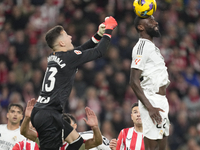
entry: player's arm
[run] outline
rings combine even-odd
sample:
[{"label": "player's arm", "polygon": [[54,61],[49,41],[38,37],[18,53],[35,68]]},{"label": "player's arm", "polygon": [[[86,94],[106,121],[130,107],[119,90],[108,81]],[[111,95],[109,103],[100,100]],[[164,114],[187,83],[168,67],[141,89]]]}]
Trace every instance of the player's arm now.
[{"label": "player's arm", "polygon": [[86,140],[85,141],[85,149],[90,149],[96,147],[101,144],[102,144],[102,135],[100,130],[98,126],[98,120],[94,112],[88,107],[86,107],[85,110],[86,111],[87,121],[84,117],[84,120],[88,126],[90,126],[93,131],[93,138]]},{"label": "player's arm", "polygon": [[117,26],[117,22],[116,21],[113,17],[109,17],[105,22],[106,29],[104,34],[102,38],[98,44],[95,48],[88,49],[84,51],[80,51],[73,49],[75,50],[68,51],[68,55],[65,56],[69,58],[64,59],[69,62],[67,63],[71,68],[75,68],[82,64],[96,59],[103,56],[106,52],[109,46],[112,32],[115,27]]},{"label": "player's arm", "polygon": [[103,23],[101,23],[98,28],[98,29],[97,33],[93,36],[92,37],[92,38],[82,45],[78,47],[74,48],[77,50],[81,50],[81,51],[95,47],[99,42],[103,36],[103,35],[105,32],[105,24]]},{"label": "player's arm", "polygon": [[22,135],[29,139],[33,141],[36,141],[37,139],[37,132],[34,130],[30,129],[30,123],[29,125],[30,121],[30,118],[32,110],[36,102],[36,100],[34,99],[30,99],[32,100],[28,101],[27,106],[25,112],[25,116],[21,125],[20,132]]},{"label": "player's arm", "polygon": [[137,97],[143,104],[147,109],[149,112],[149,114],[153,122],[156,123],[156,121],[159,125],[162,121],[162,119],[159,113],[159,111],[163,111],[162,109],[158,108],[154,108],[146,97],[140,84],[140,79],[142,72],[143,71],[135,68],[131,68],[130,79],[130,85]]}]

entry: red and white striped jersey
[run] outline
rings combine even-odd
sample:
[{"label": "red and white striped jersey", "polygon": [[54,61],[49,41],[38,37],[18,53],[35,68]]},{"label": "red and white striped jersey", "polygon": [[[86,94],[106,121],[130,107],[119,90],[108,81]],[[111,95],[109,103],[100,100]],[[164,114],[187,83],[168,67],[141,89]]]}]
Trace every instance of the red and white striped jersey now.
[{"label": "red and white striped jersey", "polygon": [[13,150],[39,150],[39,148],[37,144],[38,143],[32,142],[34,141],[30,141],[26,139],[20,142],[16,143],[12,149]]},{"label": "red and white striped jersey", "polygon": [[143,138],[143,133],[139,132],[138,132],[133,128],[135,127],[130,127],[132,128],[128,128],[122,129],[118,137],[117,141],[117,145],[116,150],[145,150],[145,148]]}]

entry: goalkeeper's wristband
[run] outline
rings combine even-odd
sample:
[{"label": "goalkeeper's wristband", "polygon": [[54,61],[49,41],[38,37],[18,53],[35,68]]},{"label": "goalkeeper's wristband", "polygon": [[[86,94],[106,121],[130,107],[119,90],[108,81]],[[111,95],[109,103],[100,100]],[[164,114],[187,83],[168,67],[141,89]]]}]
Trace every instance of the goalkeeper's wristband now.
[{"label": "goalkeeper's wristband", "polygon": [[92,37],[92,41],[95,43],[98,43],[101,39],[102,37],[98,34],[97,33]]},{"label": "goalkeeper's wristband", "polygon": [[109,29],[106,29],[104,34],[102,35],[105,35],[109,37],[110,38],[111,38],[111,34],[113,30]]}]

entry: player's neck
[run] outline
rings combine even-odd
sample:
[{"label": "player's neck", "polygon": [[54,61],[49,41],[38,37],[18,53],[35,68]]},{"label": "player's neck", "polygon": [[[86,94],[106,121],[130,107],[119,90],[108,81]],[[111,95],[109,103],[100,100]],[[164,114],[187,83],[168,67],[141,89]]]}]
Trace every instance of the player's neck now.
[{"label": "player's neck", "polygon": [[19,128],[19,124],[13,124],[9,122],[8,121],[7,128],[9,130],[15,130]]},{"label": "player's neck", "polygon": [[141,124],[141,126],[139,125],[135,126],[134,127],[137,132],[143,132],[143,128]]},{"label": "player's neck", "polygon": [[140,38],[142,38],[150,40],[152,43],[153,41],[153,37],[149,36],[148,34],[140,33]]},{"label": "player's neck", "polygon": [[62,48],[58,48],[60,49],[57,49],[53,52],[65,52],[69,50]]}]

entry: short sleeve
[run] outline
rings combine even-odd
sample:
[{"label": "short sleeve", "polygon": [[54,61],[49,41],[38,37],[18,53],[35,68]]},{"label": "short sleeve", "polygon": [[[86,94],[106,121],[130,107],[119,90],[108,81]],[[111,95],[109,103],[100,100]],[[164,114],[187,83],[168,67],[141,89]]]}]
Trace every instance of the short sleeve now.
[{"label": "short sleeve", "polygon": [[111,150],[109,146],[110,141],[106,138],[107,137],[102,136],[102,140],[103,140],[102,144],[97,147],[98,149],[99,150]]},{"label": "short sleeve", "polygon": [[145,65],[151,53],[151,44],[148,43],[144,41],[140,41],[140,43],[137,43],[135,47],[133,48],[132,55],[132,59],[131,68],[135,68],[140,70],[144,70]]}]

